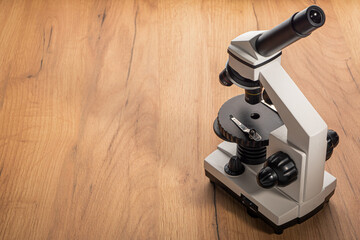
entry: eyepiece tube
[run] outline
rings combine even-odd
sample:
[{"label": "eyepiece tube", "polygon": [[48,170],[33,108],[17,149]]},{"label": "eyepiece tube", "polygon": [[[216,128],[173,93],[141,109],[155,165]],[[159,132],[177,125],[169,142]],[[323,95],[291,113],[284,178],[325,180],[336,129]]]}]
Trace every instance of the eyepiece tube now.
[{"label": "eyepiece tube", "polygon": [[265,31],[256,41],[256,48],[259,54],[263,56],[270,56],[288,46],[301,38],[307,37],[311,32],[320,27],[325,23],[325,13],[319,6],[313,5],[305,9],[300,12],[296,13],[291,17],[282,23],[270,30]]}]

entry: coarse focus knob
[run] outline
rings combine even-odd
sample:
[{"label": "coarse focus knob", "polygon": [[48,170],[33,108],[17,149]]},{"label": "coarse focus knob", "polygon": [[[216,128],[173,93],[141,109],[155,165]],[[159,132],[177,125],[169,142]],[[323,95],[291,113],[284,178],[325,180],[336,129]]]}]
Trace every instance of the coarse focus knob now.
[{"label": "coarse focus knob", "polygon": [[326,160],[327,160],[332,156],[333,150],[338,144],[339,142],[339,137],[337,133],[333,130],[330,130],[329,128],[327,135],[327,145]]},{"label": "coarse focus knob", "polygon": [[280,151],[270,156],[265,164],[264,168],[260,170],[257,177],[258,183],[261,187],[265,188],[269,188],[273,187],[277,185],[283,187],[288,185],[296,180],[298,172],[295,164],[293,160],[285,153]]}]

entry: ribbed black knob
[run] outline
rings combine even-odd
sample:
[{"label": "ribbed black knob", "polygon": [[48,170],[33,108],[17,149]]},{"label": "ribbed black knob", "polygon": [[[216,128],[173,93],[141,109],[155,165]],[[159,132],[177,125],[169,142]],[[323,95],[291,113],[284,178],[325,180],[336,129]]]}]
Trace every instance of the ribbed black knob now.
[{"label": "ribbed black knob", "polygon": [[228,174],[233,176],[237,176],[242,174],[244,172],[245,168],[240,159],[238,156],[232,156],[229,161],[224,167],[224,171]]},{"label": "ribbed black knob", "polygon": [[268,158],[264,168],[260,171],[257,177],[258,183],[261,187],[266,188],[270,188],[276,185],[281,186],[286,186],[296,180],[298,171],[294,162],[286,153],[280,151],[272,155]]},{"label": "ribbed black knob", "polygon": [[327,145],[326,160],[327,160],[332,156],[333,150],[338,144],[339,142],[339,137],[337,133],[333,130],[330,130],[329,128],[327,135]]},{"label": "ribbed black knob", "polygon": [[278,182],[278,177],[274,170],[273,169],[269,167],[265,167],[259,172],[258,177],[258,183],[261,187],[266,188],[270,188],[275,186]]},{"label": "ribbed black knob", "polygon": [[233,85],[233,84],[229,78],[226,73],[226,69],[224,69],[219,75],[219,80],[222,85],[226,86],[230,87],[229,86]]}]

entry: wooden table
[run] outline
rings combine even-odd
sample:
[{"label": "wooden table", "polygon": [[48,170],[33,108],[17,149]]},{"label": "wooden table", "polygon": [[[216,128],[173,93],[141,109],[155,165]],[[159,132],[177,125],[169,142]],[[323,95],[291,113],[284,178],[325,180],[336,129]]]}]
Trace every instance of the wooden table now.
[{"label": "wooden table", "polygon": [[360,239],[360,166],[359,162],[360,150],[360,3],[356,0],[314,0],[327,14],[326,24],[306,39],[298,42],[284,50],[282,60],[285,69],[331,128],[336,130],[340,136],[340,143],[330,160],[326,162],[326,170],[338,178],[336,191],[329,204],[317,215],[304,223],[285,230],[283,235],[270,234],[272,230],[262,221],[249,217],[241,205],[219,188],[214,188],[204,174],[203,160],[222,141],[213,134],[212,124],[219,108],[227,99],[244,92],[238,87],[225,88],[218,83],[218,75],[227,61],[227,47],[231,39],[242,33],[252,30],[271,28],[289,17],[293,13],[311,5],[313,1],[143,1],[87,0],[49,1],[15,1],[1,0],[0,8],[0,239],[339,239]]}]

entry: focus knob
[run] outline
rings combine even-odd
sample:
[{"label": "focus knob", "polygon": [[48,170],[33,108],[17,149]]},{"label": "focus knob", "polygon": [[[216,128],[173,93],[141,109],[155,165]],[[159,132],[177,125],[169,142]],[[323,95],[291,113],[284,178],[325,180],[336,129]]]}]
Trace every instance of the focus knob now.
[{"label": "focus knob", "polygon": [[339,141],[339,137],[337,133],[333,130],[330,130],[329,128],[327,135],[327,145],[326,160],[328,160],[331,156],[333,152],[333,149],[338,145]]},{"label": "focus knob", "polygon": [[270,188],[275,186],[278,182],[278,177],[274,170],[271,168],[267,166],[260,171],[258,175],[258,183],[261,187],[266,188]]},{"label": "focus knob", "polygon": [[272,155],[268,158],[264,168],[260,171],[257,177],[258,183],[261,187],[265,188],[269,188],[273,187],[277,185],[283,187],[288,185],[296,180],[298,172],[295,164],[293,160],[285,153],[280,151]]}]

